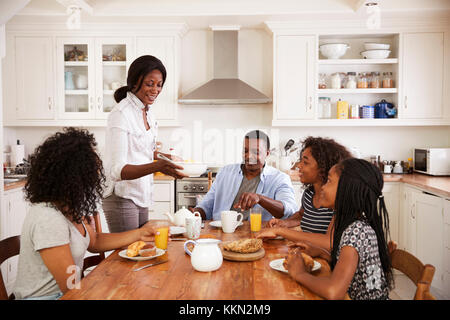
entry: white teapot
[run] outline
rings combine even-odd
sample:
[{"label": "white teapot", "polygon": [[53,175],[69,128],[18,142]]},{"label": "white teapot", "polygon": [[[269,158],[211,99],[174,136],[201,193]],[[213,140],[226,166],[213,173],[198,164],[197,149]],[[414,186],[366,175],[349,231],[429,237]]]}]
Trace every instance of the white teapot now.
[{"label": "white teapot", "polygon": [[168,216],[168,217],[171,222],[178,226],[186,227],[186,218],[189,218],[197,216],[201,217],[201,214],[198,212],[193,213],[187,209],[183,206],[183,207],[173,214],[169,212],[164,213]]},{"label": "white teapot", "polygon": [[[215,271],[221,267],[223,260],[222,253],[218,245],[222,241],[215,239],[199,239],[194,241],[190,240],[186,241],[184,245],[184,249],[187,254],[191,256],[191,263],[194,269],[198,271],[205,272]],[[192,252],[186,247],[190,243],[196,244]]]}]

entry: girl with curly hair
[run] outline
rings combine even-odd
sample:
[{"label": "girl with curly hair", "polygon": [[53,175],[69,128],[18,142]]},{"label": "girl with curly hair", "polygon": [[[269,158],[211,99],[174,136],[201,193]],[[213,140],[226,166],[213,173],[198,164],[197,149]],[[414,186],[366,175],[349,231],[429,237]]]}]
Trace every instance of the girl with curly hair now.
[{"label": "girl with curly hair", "polygon": [[145,224],[142,228],[115,234],[96,233],[90,224],[91,217],[97,210],[97,202],[101,196],[105,179],[101,160],[95,150],[97,144],[93,135],[86,130],[65,127],[63,132],[58,132],[49,138],[34,151],[30,158],[30,167],[25,188],[25,197],[32,204],[23,223],[17,279],[13,291],[17,299],[57,299],[68,290],[75,271],[78,279],[83,266],[83,262],[86,251],[95,252],[102,252],[126,246],[138,240],[150,241],[156,230],[149,224]]},{"label": "girl with curly hair", "polygon": [[[333,229],[332,249],[330,253],[310,243],[304,242],[296,243],[296,248],[292,249],[287,261],[287,268],[292,278],[319,295],[328,299],[344,299],[346,292],[352,300],[365,300],[388,299],[389,291],[393,285],[392,267],[387,244],[389,233],[389,219],[382,192],[384,182],[380,170],[372,164],[364,160],[352,158],[343,161],[331,168],[328,175],[328,182],[323,186],[319,202],[323,206],[332,208],[336,211]],[[316,277],[309,274],[305,270],[301,252],[305,252],[313,257],[320,257],[328,261],[332,269],[330,277]]]},{"label": "girl with curly hair", "polygon": [[[297,165],[300,179],[306,189],[303,194],[301,201],[302,205],[299,211],[287,219],[283,220],[277,219],[271,219],[269,222],[269,228],[262,231],[258,236],[261,238],[270,238],[280,236],[293,241],[307,240],[312,242],[325,248],[330,248],[329,240],[329,236],[333,220],[333,209],[319,206],[319,197],[322,186],[326,183],[328,173],[331,167],[340,161],[351,157],[350,152],[343,146],[332,139],[310,136],[303,141],[300,161]],[[301,231],[289,229],[300,225]]]}]

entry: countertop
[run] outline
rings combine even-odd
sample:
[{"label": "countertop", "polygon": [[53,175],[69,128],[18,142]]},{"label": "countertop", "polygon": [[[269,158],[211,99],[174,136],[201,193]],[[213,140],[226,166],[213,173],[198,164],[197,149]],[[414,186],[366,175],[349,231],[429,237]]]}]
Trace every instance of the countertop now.
[{"label": "countertop", "polygon": [[[450,176],[442,177],[437,177],[416,173],[414,174],[383,174],[385,182],[401,182],[409,184],[420,188],[434,194],[448,198],[450,198]],[[17,188],[21,188],[26,184],[26,180],[25,180],[4,184],[4,189],[5,191]],[[163,175],[155,175],[154,178],[155,181],[171,181],[175,179],[169,176]],[[292,173],[290,176],[293,183],[294,182],[301,182],[296,174]]]}]

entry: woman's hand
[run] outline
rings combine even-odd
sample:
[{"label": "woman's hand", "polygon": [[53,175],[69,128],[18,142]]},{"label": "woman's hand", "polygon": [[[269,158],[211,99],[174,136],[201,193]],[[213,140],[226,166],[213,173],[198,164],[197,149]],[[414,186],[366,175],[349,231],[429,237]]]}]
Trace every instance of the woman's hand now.
[{"label": "woman's hand", "polygon": [[177,179],[181,179],[188,176],[176,170],[183,170],[184,168],[169,161],[161,159],[160,159],[155,162],[156,163],[157,171],[161,172],[165,174],[173,177]]},{"label": "woman's hand", "polygon": [[257,238],[274,238],[278,236],[276,232],[278,230],[275,228],[265,228],[258,233]]}]

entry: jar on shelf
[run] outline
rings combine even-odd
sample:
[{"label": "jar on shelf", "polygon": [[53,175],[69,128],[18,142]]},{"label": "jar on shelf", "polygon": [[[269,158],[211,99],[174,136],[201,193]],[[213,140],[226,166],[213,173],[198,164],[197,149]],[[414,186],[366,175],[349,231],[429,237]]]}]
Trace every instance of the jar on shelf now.
[{"label": "jar on shelf", "polygon": [[318,102],[319,110],[319,118],[324,119],[331,119],[331,99],[328,97],[319,97],[319,104]]},{"label": "jar on shelf", "polygon": [[345,84],[345,88],[350,89],[356,89],[357,87],[356,72],[348,72],[346,77]]},{"label": "jar on shelf", "polygon": [[378,72],[372,72],[372,73],[370,77],[369,87],[372,88],[381,88],[380,75],[380,73]]},{"label": "jar on shelf", "polygon": [[394,88],[392,73],[393,72],[385,72],[384,74],[383,72],[382,87],[385,88]]},{"label": "jar on shelf", "polygon": [[319,73],[318,85],[318,89],[325,89],[327,88],[326,83],[326,74],[324,73]]},{"label": "jar on shelf", "polygon": [[358,74],[357,87],[359,89],[363,89],[368,88],[368,79],[367,74],[363,72]]},{"label": "jar on shelf", "polygon": [[346,73],[344,72],[340,72],[339,75],[340,75],[341,83],[341,89],[344,89],[345,88],[344,83],[345,85]]},{"label": "jar on shelf", "polygon": [[334,89],[341,89],[341,77],[339,73],[333,73],[331,76],[331,88]]}]

